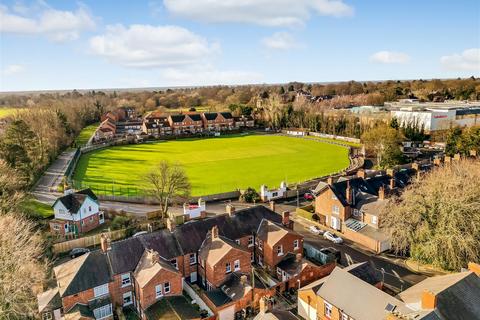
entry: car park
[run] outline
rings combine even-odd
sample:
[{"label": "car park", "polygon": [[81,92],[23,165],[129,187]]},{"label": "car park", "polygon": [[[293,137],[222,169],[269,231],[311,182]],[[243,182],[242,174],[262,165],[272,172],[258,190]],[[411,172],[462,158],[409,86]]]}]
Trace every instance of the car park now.
[{"label": "car park", "polygon": [[329,231],[326,231],[323,235],[324,238],[337,244],[343,243],[343,239],[335,234]]}]

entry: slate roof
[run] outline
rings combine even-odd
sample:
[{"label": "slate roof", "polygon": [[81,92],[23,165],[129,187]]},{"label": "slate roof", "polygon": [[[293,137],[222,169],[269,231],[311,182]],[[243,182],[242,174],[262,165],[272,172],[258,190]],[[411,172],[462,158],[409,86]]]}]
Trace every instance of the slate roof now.
[{"label": "slate roof", "polygon": [[53,205],[54,206],[59,200],[70,212],[74,213],[78,212],[78,211],[87,197],[87,196],[91,198],[95,201],[99,201],[97,197],[90,188],[79,191],[65,195],[57,199]]},{"label": "slate roof", "polygon": [[408,305],[414,305],[421,306],[421,299],[422,293],[426,290],[433,292],[437,297],[435,313],[442,319],[454,320],[467,319],[479,319],[480,311],[480,277],[470,271],[463,272],[428,278],[398,294],[398,297]]},{"label": "slate roof", "polygon": [[139,236],[134,238],[129,238],[124,240],[113,242],[111,244],[111,250],[108,251],[107,254],[114,274],[119,274],[128,272],[133,271],[138,264],[143,253],[145,248]]},{"label": "slate roof", "polygon": [[168,229],[163,229],[159,231],[143,235],[139,238],[145,248],[153,249],[157,252],[159,252],[162,257],[168,260],[170,260],[176,257],[183,255],[182,249],[172,233]]},{"label": "slate roof", "polygon": [[202,119],[201,120],[201,115],[199,114],[188,114],[189,117],[194,121],[201,121]]},{"label": "slate roof", "polygon": [[358,278],[370,284],[370,285],[374,285],[378,284],[382,280],[380,272],[375,269],[369,262],[363,262],[361,263],[353,264],[343,269],[343,270],[348,272]]},{"label": "slate roof", "polygon": [[378,216],[382,211],[385,207],[387,203],[387,200],[383,200],[379,199],[379,197],[365,193],[357,193],[356,198],[357,201],[355,205],[355,208],[367,214]]},{"label": "slate roof", "polygon": [[83,255],[62,264],[54,268],[55,277],[57,281],[60,296],[64,297],[78,293],[95,287],[110,282],[111,278],[109,266],[106,255],[98,250]]},{"label": "slate roof", "polygon": [[205,293],[209,300],[217,307],[222,306],[229,303],[233,301],[232,299],[221,290],[220,289],[216,289],[214,290],[206,291]]},{"label": "slate roof", "polygon": [[215,120],[217,118],[218,114],[219,113],[214,112],[210,112],[208,113],[203,113],[204,116],[206,120]]},{"label": "slate roof", "polygon": [[229,112],[221,112],[221,114],[225,119],[230,120],[228,119],[233,119],[233,117],[231,113]]},{"label": "slate roof", "polygon": [[173,122],[175,123],[179,123],[184,121],[185,117],[185,115],[172,115],[170,116]]}]

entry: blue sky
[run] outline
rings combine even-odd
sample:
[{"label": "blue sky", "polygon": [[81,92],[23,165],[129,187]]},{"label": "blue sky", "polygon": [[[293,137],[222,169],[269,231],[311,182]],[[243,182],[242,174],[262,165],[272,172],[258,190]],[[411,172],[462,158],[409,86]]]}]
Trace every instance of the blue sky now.
[{"label": "blue sky", "polygon": [[279,83],[292,81],[313,82],[331,81],[467,77],[472,75],[480,76],[480,1],[474,0],[409,0],[397,1],[375,0],[195,0],[124,1],[0,1],[0,91],[56,89],[114,88],[125,87],[266,83]]}]

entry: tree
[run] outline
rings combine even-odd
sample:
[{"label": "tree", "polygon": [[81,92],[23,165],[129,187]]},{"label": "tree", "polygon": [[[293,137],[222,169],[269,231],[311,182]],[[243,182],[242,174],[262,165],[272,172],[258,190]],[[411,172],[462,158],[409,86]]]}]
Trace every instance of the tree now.
[{"label": "tree", "polygon": [[403,154],[399,146],[403,139],[401,133],[388,125],[379,125],[367,131],[362,135],[361,139],[365,145],[368,154],[377,158],[377,166],[380,168],[385,168],[394,166],[403,162]]},{"label": "tree", "polygon": [[183,197],[185,198],[189,196],[191,187],[189,180],[183,168],[178,164],[171,164],[167,161],[161,161],[157,166],[157,167],[147,174],[146,178],[150,185],[153,196],[159,201],[160,205],[161,217],[165,217],[171,204],[175,197]]},{"label": "tree", "polygon": [[253,203],[259,200],[259,196],[255,189],[250,187],[249,187],[242,193],[239,200],[247,203]]},{"label": "tree", "polygon": [[462,267],[466,267],[467,262],[480,260],[480,162],[469,160],[463,160],[433,170],[422,178],[413,182],[399,197],[391,199],[381,215],[382,227],[385,227],[391,237],[393,249],[399,254],[408,255],[419,262],[431,264],[450,270],[458,270]]},{"label": "tree", "polygon": [[0,215],[4,214],[13,209],[19,204],[24,197],[24,195],[22,191],[26,184],[24,180],[20,178],[20,176],[16,170],[11,168],[4,160],[0,159]]},{"label": "tree", "polygon": [[37,310],[36,299],[37,289],[41,289],[41,284],[44,278],[45,272],[45,268],[37,259],[43,253],[42,240],[39,233],[33,231],[33,224],[18,214],[9,213],[0,216],[0,319],[24,319],[33,318]]}]

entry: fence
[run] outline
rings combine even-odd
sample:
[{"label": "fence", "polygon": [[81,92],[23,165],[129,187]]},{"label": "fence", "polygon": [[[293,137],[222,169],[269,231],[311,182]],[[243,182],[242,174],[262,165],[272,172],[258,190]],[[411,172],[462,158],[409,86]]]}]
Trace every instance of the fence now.
[{"label": "fence", "polygon": [[[90,236],[53,244],[53,252],[57,254],[60,253],[68,252],[74,248],[83,248],[100,245],[100,238],[101,234],[98,234]],[[126,230],[122,229],[123,230],[118,230],[107,232],[109,235],[111,240],[113,241],[122,239],[126,237]]]},{"label": "fence", "polygon": [[75,168],[78,161],[81,155],[81,151],[80,148],[77,148],[72,158],[69,162],[64,174],[64,176],[68,179],[66,180],[70,180]]},{"label": "fence", "polygon": [[315,132],[309,132],[309,136],[310,135],[318,137],[331,139],[344,141],[353,143],[357,143],[360,144],[361,142],[361,140],[360,139],[342,136],[333,135]]}]

